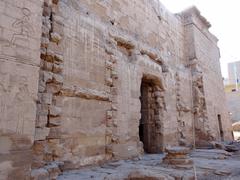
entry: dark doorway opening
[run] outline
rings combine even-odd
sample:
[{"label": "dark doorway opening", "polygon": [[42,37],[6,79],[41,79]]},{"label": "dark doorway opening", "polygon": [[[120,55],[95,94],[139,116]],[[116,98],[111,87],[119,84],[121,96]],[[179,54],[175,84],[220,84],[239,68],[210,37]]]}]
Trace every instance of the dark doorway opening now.
[{"label": "dark doorway opening", "polygon": [[159,102],[162,100],[159,96],[159,88],[155,85],[153,81],[143,79],[141,85],[141,98],[140,96],[141,104],[141,117],[139,127],[139,137],[143,144],[143,146],[145,153],[157,153],[162,152],[162,136],[160,118],[160,109]]},{"label": "dark doorway opening", "polygon": [[221,116],[219,113],[217,116],[218,120],[219,128],[220,133],[221,141],[224,141],[224,134],[222,125]]}]

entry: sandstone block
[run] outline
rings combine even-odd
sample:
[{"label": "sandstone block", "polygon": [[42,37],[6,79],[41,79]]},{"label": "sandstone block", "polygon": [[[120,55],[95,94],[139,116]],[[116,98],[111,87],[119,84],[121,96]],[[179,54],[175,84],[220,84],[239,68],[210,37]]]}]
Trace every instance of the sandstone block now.
[{"label": "sandstone block", "polygon": [[112,104],[111,107],[112,112],[113,111],[117,111],[118,109],[117,105]]},{"label": "sandstone block", "polygon": [[64,59],[62,55],[58,54],[55,54],[54,58],[56,60],[54,61],[63,62]]},{"label": "sandstone block", "polygon": [[109,128],[107,128],[106,132],[106,136],[111,136],[112,138],[113,131]]},{"label": "sandstone block", "polygon": [[41,140],[45,140],[48,135],[49,135],[50,129],[50,128],[45,127],[43,128],[36,128],[35,131],[35,141]]},{"label": "sandstone block", "polygon": [[47,51],[45,58],[46,61],[53,62],[54,60],[55,53],[56,52],[52,51],[48,46]]},{"label": "sandstone block", "polygon": [[56,83],[62,84],[64,80],[63,77],[63,75],[59,74],[53,74],[53,81]]},{"label": "sandstone block", "polygon": [[[59,24],[61,25],[65,25],[62,23],[64,22],[64,18],[60,16],[56,15],[53,15],[53,21],[54,21]],[[58,0],[56,0],[56,1],[57,1]]]},{"label": "sandstone block", "polygon": [[155,97],[161,97],[162,95],[160,91],[155,91],[154,93]]},{"label": "sandstone block", "polygon": [[190,149],[183,147],[168,147],[167,146],[166,151],[168,154],[164,157],[163,162],[165,164],[169,165],[174,168],[192,169],[193,167],[193,163],[192,159],[189,158],[188,155],[190,151]]},{"label": "sandstone block", "polygon": [[[150,170],[140,169],[142,170],[138,170],[130,171],[128,175],[128,179],[144,179],[148,180],[146,179],[159,180],[174,180],[179,179],[177,178],[175,178],[166,174],[159,174],[155,172],[153,172]],[[184,180],[191,180],[194,178],[185,179],[184,177]],[[179,177],[180,180],[182,178],[180,177]]]},{"label": "sandstone block", "polygon": [[183,147],[168,147],[165,149],[167,153],[177,155],[177,154],[181,154],[186,155],[184,154],[189,154],[190,150],[190,149]]},{"label": "sandstone block", "polygon": [[106,125],[107,127],[111,127],[113,124],[113,123],[112,119],[107,119],[106,121]]},{"label": "sandstone block", "polygon": [[46,146],[47,142],[45,141],[35,141],[33,147],[33,153],[39,155],[43,155],[45,150],[44,150]]},{"label": "sandstone block", "polygon": [[110,55],[110,60],[114,65],[118,60],[118,56],[114,55]]},{"label": "sandstone block", "polygon": [[117,95],[118,93],[118,89],[115,87],[111,87],[111,94],[113,95]]},{"label": "sandstone block", "polygon": [[61,64],[54,64],[53,67],[53,72],[56,73],[62,73],[63,71],[63,65]]},{"label": "sandstone block", "polygon": [[47,6],[44,6],[43,11],[43,16],[45,16],[49,17],[51,14],[51,7]]},{"label": "sandstone block", "polygon": [[117,71],[113,71],[115,70],[111,71],[111,77],[114,79],[118,79],[118,75]]},{"label": "sandstone block", "polygon": [[53,101],[55,105],[59,107],[63,107],[64,103],[64,100],[65,98],[61,96],[57,95],[53,97]]},{"label": "sandstone block", "polygon": [[55,116],[60,116],[62,112],[62,108],[60,107],[54,106],[50,106],[49,109],[49,115],[52,116],[57,117]]},{"label": "sandstone block", "polygon": [[40,97],[41,95],[40,99],[41,97],[40,103],[44,104],[48,104],[48,105],[52,104],[52,94],[50,93],[40,93]]},{"label": "sandstone block", "polygon": [[107,145],[106,148],[105,152],[106,150],[106,154],[111,154],[111,156],[113,152],[113,148],[112,145]]},{"label": "sandstone block", "polygon": [[61,124],[61,118],[57,117],[51,117],[49,120],[49,125],[52,126],[60,126]]},{"label": "sandstone block", "polygon": [[31,175],[31,180],[45,180],[49,179],[49,174],[47,170],[43,168],[39,168],[41,169],[36,169],[32,170]]},{"label": "sandstone block", "polygon": [[49,44],[49,39],[46,37],[42,37],[41,40],[41,47],[43,47],[47,48]]},{"label": "sandstone block", "polygon": [[51,41],[54,42],[58,44],[61,40],[62,39],[61,35],[56,32],[54,32],[50,34],[51,36]]},{"label": "sandstone block", "polygon": [[111,86],[112,86],[113,82],[112,78],[108,78],[104,81],[106,81],[106,85]]},{"label": "sandstone block", "polygon": [[113,63],[109,61],[106,61],[106,68],[111,69],[113,69]]},{"label": "sandstone block", "polygon": [[45,71],[41,71],[40,74],[41,77],[45,83],[51,82],[53,77],[53,73],[51,72]]},{"label": "sandstone block", "polygon": [[57,43],[51,41],[50,43],[49,41],[48,50],[48,51],[53,52],[52,54],[53,58],[56,54],[60,55],[63,55],[64,47],[62,43],[57,44]]},{"label": "sandstone block", "polygon": [[61,88],[61,84],[52,83],[48,83],[46,86],[46,91],[49,93],[55,94],[60,92]]},{"label": "sandstone block", "polygon": [[48,105],[44,104],[37,104],[37,115],[43,115],[47,116],[48,114],[48,107],[49,109]]},{"label": "sandstone block", "polygon": [[52,1],[54,4],[58,4],[59,0],[52,0]]},{"label": "sandstone block", "polygon": [[49,134],[47,138],[50,139],[57,139],[61,138],[61,128],[59,127],[51,127],[50,130]]},{"label": "sandstone block", "polygon": [[131,157],[131,158],[136,157],[139,155],[136,147],[136,144],[134,143],[128,142],[130,143],[124,144],[113,144],[112,148],[113,154],[115,158],[125,159]]},{"label": "sandstone block", "polygon": [[110,109],[108,112],[107,110],[107,119],[112,119],[113,115],[113,113]]},{"label": "sandstone block", "polygon": [[64,149],[62,144],[60,144],[61,140],[59,139],[48,139],[48,152],[54,156],[55,158],[62,157],[63,157],[65,152],[66,152]]},{"label": "sandstone block", "polygon": [[43,161],[44,157],[43,155],[35,155],[34,153],[34,157],[32,161],[31,168],[34,169],[40,168],[44,166],[45,165],[45,161]]},{"label": "sandstone block", "polygon": [[64,26],[54,21],[53,23],[52,21],[52,28],[53,32],[56,32],[59,33],[62,37],[64,33]]},{"label": "sandstone block", "polygon": [[49,179],[53,180],[51,179],[57,179],[58,176],[61,172],[57,164],[56,163],[52,163],[44,167],[48,172],[49,174]]},{"label": "sandstone block", "polygon": [[50,17],[46,16],[44,17],[42,17],[42,22],[44,26],[46,26],[50,31],[51,27],[51,24]]},{"label": "sandstone block", "polygon": [[101,155],[105,154],[105,145],[103,146],[95,145],[97,146],[92,146],[86,147],[85,156],[89,157],[98,155],[102,154]]},{"label": "sandstone block", "polygon": [[52,71],[53,67],[53,63],[45,61],[44,60],[42,67],[44,70],[48,71]]},{"label": "sandstone block", "polygon": [[41,47],[40,50],[41,57],[42,55],[44,60],[45,56],[45,55],[47,51],[46,52],[46,47]]},{"label": "sandstone block", "polygon": [[39,115],[37,118],[36,123],[36,127],[38,128],[42,128],[46,127],[46,126],[48,122],[48,117],[43,115]]}]

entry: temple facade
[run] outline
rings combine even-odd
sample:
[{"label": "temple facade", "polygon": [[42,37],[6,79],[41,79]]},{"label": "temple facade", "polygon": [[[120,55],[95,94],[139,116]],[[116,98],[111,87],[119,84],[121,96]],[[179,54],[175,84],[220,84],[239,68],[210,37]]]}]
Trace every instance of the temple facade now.
[{"label": "temple facade", "polygon": [[172,14],[157,0],[99,0],[93,1],[77,0],[3,0],[0,3],[0,170],[0,179],[18,179],[29,177],[32,170],[32,177],[41,168],[55,165],[48,173],[55,168],[54,175],[60,169],[72,169],[117,159],[126,159],[140,156],[144,153],[162,153],[167,146],[208,147],[214,141],[232,140],[231,125],[227,110],[219,59],[220,55],[216,37],[209,32],[210,24],[200,13],[196,7],[192,7],[178,14]]}]

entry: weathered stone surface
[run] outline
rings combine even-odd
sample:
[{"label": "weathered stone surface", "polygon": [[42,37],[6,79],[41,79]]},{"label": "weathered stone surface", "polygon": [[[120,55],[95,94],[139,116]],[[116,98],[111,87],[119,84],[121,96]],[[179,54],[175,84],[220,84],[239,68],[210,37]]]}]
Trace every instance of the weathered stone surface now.
[{"label": "weathered stone surface", "polygon": [[42,104],[46,104],[50,105],[52,102],[52,94],[50,93],[39,93],[40,97],[39,97],[41,105]]},{"label": "weathered stone surface", "polygon": [[36,125],[34,125],[38,128],[42,128],[46,127],[46,126],[48,122],[48,116],[46,115],[39,115],[37,119],[36,120]]},{"label": "weathered stone surface", "polygon": [[32,170],[31,175],[31,180],[45,180],[49,179],[49,174],[47,170],[43,168],[39,169]]},{"label": "weathered stone surface", "polygon": [[56,117],[61,115],[62,111],[62,108],[60,107],[54,106],[50,106],[49,109],[49,115],[52,116]]},{"label": "weathered stone surface", "polygon": [[175,168],[192,169],[194,165],[193,164],[193,160],[189,158],[188,154],[190,153],[190,149],[183,147],[167,147],[166,150],[167,154],[165,158],[164,156],[163,163],[172,167]]},{"label": "weathered stone surface", "polygon": [[49,118],[49,123],[48,121],[49,125],[50,126],[60,126],[61,124],[61,118],[59,117],[53,117]]},{"label": "weathered stone surface", "polygon": [[51,41],[55,42],[56,43],[60,43],[58,42],[62,39],[61,35],[57,34],[59,33],[54,32],[52,33],[51,33],[50,37],[51,35]]},{"label": "weathered stone surface", "polygon": [[35,141],[41,140],[45,140],[48,135],[49,135],[50,129],[51,128],[42,127],[44,128],[36,128],[35,133]]},{"label": "weathered stone surface", "polygon": [[46,137],[49,139],[59,139],[61,136],[61,129],[58,127],[54,127],[50,128],[50,131],[48,136]]},{"label": "weathered stone surface", "polygon": [[[224,160],[214,159],[205,159],[198,157],[193,158],[194,164],[194,169],[177,169],[170,166],[164,166],[161,162],[164,156],[163,154],[153,155],[144,155],[141,159],[128,160],[124,160],[107,163],[103,165],[94,167],[87,168],[71,171],[65,172],[57,178],[60,180],[66,180],[77,179],[80,177],[86,179],[102,180],[106,179],[110,180],[135,179],[167,179],[184,179],[188,180],[205,179],[222,179],[222,180],[231,178],[234,179],[239,179],[239,167],[240,163],[239,159],[239,155],[235,157]],[[204,150],[203,152],[209,156],[216,156],[218,153],[218,151],[215,152],[211,150]],[[193,153],[201,155],[202,152],[193,151]]]},{"label": "weathered stone surface", "polygon": [[211,142],[214,148],[219,149],[220,149],[224,150],[225,148],[225,147],[224,143],[220,142],[216,142],[214,141],[212,142]]},{"label": "weathered stone surface", "polygon": [[235,152],[240,150],[240,148],[234,145],[225,145],[225,150],[229,152]]},{"label": "weathered stone surface", "polygon": [[230,156],[232,155],[232,154],[224,150],[214,149],[210,150],[198,149],[197,150],[192,153],[191,152],[191,157],[197,157],[205,159],[218,159],[223,160],[221,159],[226,159]]},{"label": "weathered stone surface", "polygon": [[173,180],[174,178],[170,176],[159,174],[158,174],[154,172],[152,172],[148,170],[140,170],[136,171],[130,172],[130,174],[129,174],[127,179],[129,180],[136,179],[142,180],[146,179],[159,180]]},{"label": "weathered stone surface", "polygon": [[168,147],[165,149],[167,153],[171,155],[171,154],[176,155],[185,155],[190,153],[190,149],[183,147]]},{"label": "weathered stone surface", "polygon": [[50,180],[57,179],[58,176],[61,172],[58,165],[59,164],[53,163],[50,164],[44,167],[47,171],[49,175],[49,177],[48,177]]},{"label": "weathered stone surface", "polygon": [[[0,1],[0,42],[0,140],[3,145],[0,149],[0,157],[6,156],[0,163],[1,173],[0,178],[6,179],[9,173],[11,177],[18,176],[21,180],[29,172],[31,160],[23,161],[27,151],[33,150],[33,169],[38,168],[57,160],[64,163],[64,168],[76,168],[114,159],[126,159],[140,156],[143,152],[154,153],[162,152],[168,145],[175,146],[180,145],[192,147],[199,146],[212,146],[210,142],[216,140],[231,140],[231,128],[225,104],[221,74],[219,67],[219,50],[217,46],[217,39],[208,30],[210,25],[195,7],[189,9],[176,15],[171,13],[158,1],[153,0],[145,1],[113,1],[41,0],[22,0],[17,2],[5,1]],[[168,149],[168,153],[176,157],[172,159],[172,163],[190,163],[185,156],[185,150],[181,149],[174,150]],[[34,177],[45,178],[47,172],[42,169],[34,172]],[[56,178],[58,170],[54,168],[48,173],[51,178]],[[144,172],[141,176],[152,177]],[[15,151],[20,154],[15,156]]]},{"label": "weathered stone surface", "polygon": [[42,16],[42,4],[43,0],[37,1],[32,0],[28,1],[25,0],[21,1],[0,1],[0,14],[1,18],[0,23],[0,103],[0,179],[8,180],[13,179],[29,179],[32,157],[31,150],[34,140],[37,109],[37,99],[39,74],[41,38]]}]

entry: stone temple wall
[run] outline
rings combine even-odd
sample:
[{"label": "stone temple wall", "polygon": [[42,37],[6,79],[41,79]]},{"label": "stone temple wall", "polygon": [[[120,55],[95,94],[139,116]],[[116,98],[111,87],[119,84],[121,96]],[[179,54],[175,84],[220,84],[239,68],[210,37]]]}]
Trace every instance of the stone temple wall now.
[{"label": "stone temple wall", "polygon": [[[0,74],[0,108],[1,114],[0,125],[0,168],[1,172],[0,179],[14,179],[13,174],[24,176],[29,175],[30,168],[35,169],[31,175],[35,176],[43,174],[53,179],[59,168],[70,169],[115,159],[123,159],[135,157],[142,154],[144,145],[151,144],[151,152],[162,152],[167,145],[175,145],[194,146],[194,141],[200,145],[213,140],[221,140],[217,115],[221,115],[225,141],[231,139],[230,132],[230,123],[225,106],[225,102],[219,62],[219,52],[216,39],[208,30],[209,24],[199,13],[197,9],[193,8],[177,15],[171,14],[158,0],[135,0],[127,1],[107,0],[103,1],[73,0],[22,0],[18,2],[2,0],[0,4]],[[140,121],[146,120],[145,132],[155,133],[147,136],[146,143],[140,141]],[[147,95],[152,97],[144,98],[141,89],[143,81],[149,85]],[[145,104],[148,108],[146,112],[141,109],[141,99],[146,99]],[[152,103],[147,103],[150,98]]]},{"label": "stone temple wall", "polygon": [[[66,47],[63,52],[64,59],[63,104],[61,132],[64,151],[61,159],[67,159],[72,158],[70,167],[76,167],[93,163],[97,160],[103,160],[115,158],[127,158],[139,155],[142,151],[142,146],[139,141],[138,128],[141,116],[140,111],[141,106],[139,98],[142,78],[146,77],[157,82],[163,94],[165,104],[161,125],[161,132],[164,136],[162,144],[176,145],[178,141],[178,123],[176,107],[176,96],[171,96],[178,91],[182,95],[181,89],[176,90],[176,72],[180,71],[180,80],[185,83],[184,88],[188,93],[191,89],[189,75],[189,71],[184,69],[182,64],[184,60],[183,48],[183,27],[180,20],[163,8],[161,4],[154,1],[132,1],[128,2],[108,1],[91,2],[87,1],[59,1],[59,10],[64,19],[64,43]],[[187,135],[192,128],[191,113],[181,113],[182,121],[186,121],[186,137],[191,138],[191,132]],[[186,101],[191,107],[191,97],[187,96]],[[90,95],[85,97],[77,94],[82,92]],[[93,94],[99,94],[98,99]]]},{"label": "stone temple wall", "polygon": [[30,176],[30,171],[32,156],[31,149],[34,141],[35,131],[36,111],[37,109],[36,104],[38,87],[40,56],[40,46],[42,19],[42,0],[2,0],[0,3],[0,179],[24,179]]},{"label": "stone temple wall", "polygon": [[[206,30],[211,26],[207,20],[200,16],[202,18],[195,18],[199,16],[199,12],[195,7],[182,13],[182,16],[185,17],[184,23],[185,29],[188,35],[188,39],[186,41],[186,56],[188,56],[189,61],[189,65],[191,69],[193,78],[193,93],[194,107],[196,134],[196,138],[200,145],[203,143],[202,140],[206,140],[217,139],[221,138],[220,131],[220,126],[224,127],[223,132],[225,138],[228,139],[232,137],[229,117],[227,109],[226,104],[224,89],[219,62],[220,54],[219,50],[217,46],[217,38]],[[218,121],[218,117],[220,117],[221,122],[221,126]],[[205,131],[206,136],[201,133]],[[189,14],[193,14],[190,17]]]}]

